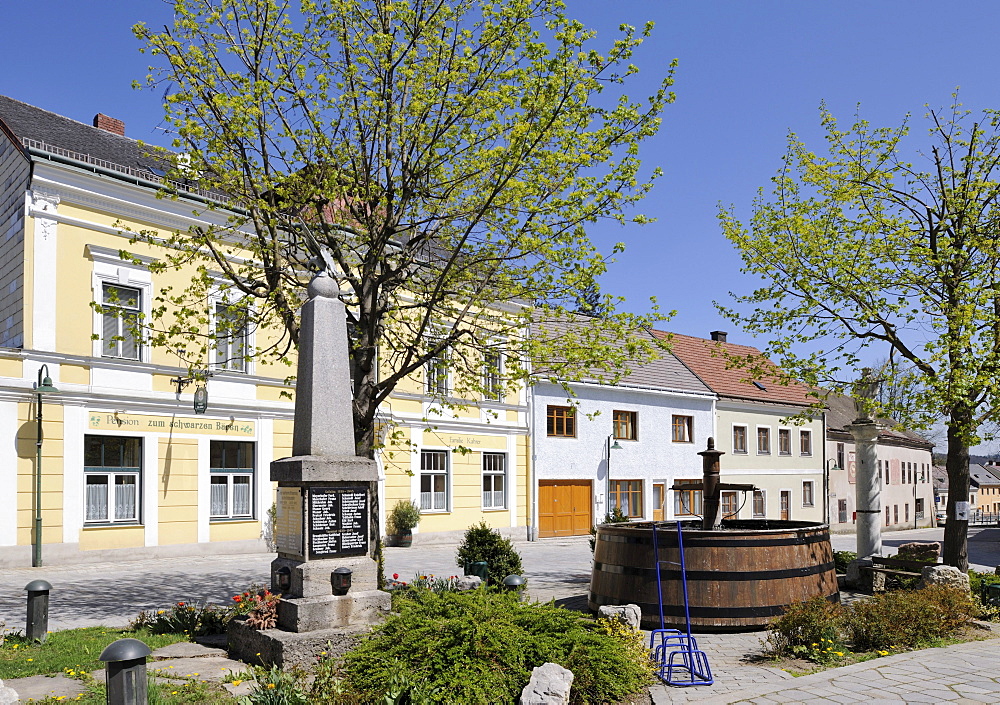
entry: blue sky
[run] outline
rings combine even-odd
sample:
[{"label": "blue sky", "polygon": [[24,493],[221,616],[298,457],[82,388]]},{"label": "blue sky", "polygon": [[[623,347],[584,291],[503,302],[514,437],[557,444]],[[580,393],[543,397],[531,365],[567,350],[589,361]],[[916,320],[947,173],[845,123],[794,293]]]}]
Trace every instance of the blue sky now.
[{"label": "blue sky", "polygon": [[[739,273],[739,259],[721,233],[716,217],[718,203],[734,206],[738,214],[746,215],[755,192],[777,170],[789,129],[819,147],[818,106],[822,100],[844,121],[851,120],[856,103],[873,124],[897,125],[907,113],[922,116],[925,104],[947,106],[952,91],[960,85],[962,102],[971,109],[1000,106],[1000,42],[996,41],[1000,2],[885,0],[877,2],[837,2],[790,0],[567,0],[569,13],[599,31],[598,45],[611,43],[621,22],[641,26],[647,19],[657,23],[653,36],[633,58],[641,71],[631,93],[637,97],[651,93],[670,60],[678,58],[674,104],[667,107],[661,132],[644,146],[644,164],[659,166],[666,172],[640,210],[659,221],[645,227],[608,225],[596,226],[591,233],[603,245],[623,240],[628,247],[602,282],[606,291],[625,296],[629,310],[644,311],[649,297],[655,295],[664,309],[678,311],[666,329],[702,337],[718,327],[729,331],[731,342],[759,344],[718,316],[711,301],[728,299],[728,290],[747,292],[754,284]],[[141,54],[129,28],[139,19],[157,27],[170,19],[170,6],[159,0],[116,2],[88,0],[7,0],[0,44],[1,93],[88,123],[98,111],[125,120],[128,136],[166,145],[167,137],[155,129],[161,118],[159,95],[130,88],[131,81],[144,77],[149,59]]]}]

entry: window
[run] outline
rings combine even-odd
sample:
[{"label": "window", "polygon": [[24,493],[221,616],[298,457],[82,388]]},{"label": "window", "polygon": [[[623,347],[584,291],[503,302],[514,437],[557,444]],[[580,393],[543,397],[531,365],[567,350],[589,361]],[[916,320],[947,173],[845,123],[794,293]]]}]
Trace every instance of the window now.
[{"label": "window", "polygon": [[909,520],[909,504],[905,502],[904,507],[904,522],[908,522]]},{"label": "window", "polygon": [[136,288],[120,286],[104,283],[102,287],[101,315],[102,319],[102,355],[106,357],[139,360],[141,347],[138,335],[139,316],[141,311],[141,290]]},{"label": "window", "polygon": [[446,353],[443,351],[425,363],[425,379],[426,381],[425,390],[428,395],[437,396],[447,396],[449,391],[448,380],[448,366]]},{"label": "window", "polygon": [[898,505],[893,505],[893,521],[894,525],[899,523],[899,518]]},{"label": "window", "polygon": [[506,481],[506,455],[502,453],[490,453],[484,452],[482,456],[483,484],[482,505],[484,509],[506,509],[505,493]]},{"label": "window", "polygon": [[642,489],[642,480],[620,480],[611,482],[611,494],[609,506],[612,510],[616,507],[629,518],[641,518],[643,514]]},{"label": "window", "polygon": [[885,485],[890,485],[890,464],[887,459],[884,463],[884,467]]},{"label": "window", "polygon": [[733,453],[742,454],[747,454],[747,430],[746,426],[733,426]]},{"label": "window", "polygon": [[255,469],[255,448],[253,442],[233,441],[214,441],[210,442],[210,517],[214,519],[245,518],[253,518],[253,481]]},{"label": "window", "polygon": [[838,499],[838,519],[839,523],[847,523],[847,499]]},{"label": "window", "polygon": [[637,440],[637,414],[633,411],[625,411],[615,410],[613,413],[613,434],[615,439],[632,440]]},{"label": "window", "polygon": [[770,431],[769,427],[757,427],[757,454],[770,454]]},{"label": "window", "polygon": [[728,491],[723,491],[721,494],[721,514],[723,519],[736,517],[738,511],[737,502],[737,496],[736,492]]},{"label": "window", "polygon": [[790,429],[779,429],[779,455],[791,455],[791,433]]},{"label": "window", "polygon": [[886,517],[885,515],[885,520],[886,526],[889,526],[891,522],[890,521],[890,510],[889,506],[886,506],[885,511]]},{"label": "window", "polygon": [[85,435],[84,440],[85,523],[136,523],[140,522],[139,501],[139,489],[141,473],[141,439],[136,438]]},{"label": "window", "polygon": [[672,420],[672,438],[673,442],[682,442],[689,443],[693,442],[693,417],[689,416],[673,415]]},{"label": "window", "polygon": [[802,486],[802,504],[807,507],[814,506],[814,481],[803,481]]},{"label": "window", "polygon": [[800,444],[800,455],[805,456],[812,456],[811,430],[799,430]]},{"label": "window", "polygon": [[766,516],[766,508],[765,495],[763,490],[755,490],[753,496],[753,516],[756,518],[762,518]]},{"label": "window", "polygon": [[575,418],[575,409],[571,407],[553,406],[547,406],[547,435],[561,437],[576,437]]},{"label": "window", "polygon": [[842,443],[837,443],[836,450],[836,459],[838,468],[843,469],[846,467],[845,462],[845,445]]},{"label": "window", "polygon": [[215,312],[216,339],[215,364],[216,369],[229,371],[242,372],[247,372],[248,338],[248,311],[243,306],[216,303]]},{"label": "window", "polygon": [[424,511],[448,511],[448,459],[446,451],[426,451],[421,451],[420,508]]},{"label": "window", "polygon": [[504,401],[504,393],[502,379],[502,354],[497,350],[485,350],[483,358],[483,386],[485,395],[485,399],[492,401]]},{"label": "window", "polygon": [[676,485],[683,488],[674,491],[674,497],[675,501],[674,512],[676,516],[695,515],[702,515],[702,500],[703,494],[701,489],[686,489],[681,486],[692,484],[701,484],[701,480],[677,480]]}]

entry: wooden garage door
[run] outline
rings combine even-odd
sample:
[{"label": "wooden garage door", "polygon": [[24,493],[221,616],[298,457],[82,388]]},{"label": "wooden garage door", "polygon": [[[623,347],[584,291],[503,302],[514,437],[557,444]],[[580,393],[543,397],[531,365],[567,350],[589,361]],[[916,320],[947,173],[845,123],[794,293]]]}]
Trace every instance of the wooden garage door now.
[{"label": "wooden garage door", "polygon": [[539,481],[539,537],[587,535],[592,527],[592,500],[591,481]]}]

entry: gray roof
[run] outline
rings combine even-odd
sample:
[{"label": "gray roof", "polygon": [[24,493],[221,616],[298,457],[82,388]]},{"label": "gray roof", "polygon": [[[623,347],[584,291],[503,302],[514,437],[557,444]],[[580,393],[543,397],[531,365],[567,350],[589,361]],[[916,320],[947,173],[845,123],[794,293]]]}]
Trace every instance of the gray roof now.
[{"label": "gray roof", "polygon": [[[827,430],[837,432],[848,432],[848,427],[859,415],[853,398],[848,396],[831,394],[826,398],[827,412]],[[921,445],[932,449],[935,445],[916,433],[899,427],[893,419],[880,418],[876,420],[879,426],[879,437],[878,442],[883,443],[907,445]]]},{"label": "gray roof", "polygon": [[[622,379],[615,383],[616,386],[696,393],[709,395],[713,394],[712,390],[696,375],[674,355],[664,350],[656,350],[656,358],[644,364],[631,363],[626,365],[630,370]],[[592,318],[580,315],[572,315],[569,319],[540,321],[532,327],[537,333],[557,338],[569,334],[573,328],[584,326],[601,326],[600,318]],[[657,343],[657,339],[651,332],[643,330],[634,333],[635,336],[646,338],[653,343]],[[603,376],[599,370],[594,370],[593,377],[589,379],[584,374],[584,381],[598,381]]]},{"label": "gray roof", "polygon": [[[154,168],[162,173],[164,162],[148,155],[157,148],[141,144],[135,140],[115,134],[4,96],[0,96],[0,118],[21,141],[29,140],[110,163],[155,175]],[[32,145],[48,152],[44,146]]]},{"label": "gray roof", "polygon": [[1000,485],[1000,478],[995,474],[982,465],[970,463],[969,470],[970,476],[970,480],[975,482],[976,486],[991,485]]}]

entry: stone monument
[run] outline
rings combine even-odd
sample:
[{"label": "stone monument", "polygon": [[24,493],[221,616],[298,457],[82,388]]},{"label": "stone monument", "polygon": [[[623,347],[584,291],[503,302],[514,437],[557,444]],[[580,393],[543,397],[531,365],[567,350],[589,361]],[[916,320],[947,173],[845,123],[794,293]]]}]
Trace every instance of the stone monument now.
[{"label": "stone monument", "polygon": [[[251,634],[241,625],[235,650],[250,660],[283,665],[310,661],[320,651],[345,651],[369,625],[379,620],[390,608],[390,594],[377,590],[377,567],[373,559],[372,499],[376,490],[377,472],[375,461],[357,456],[354,437],[345,310],[335,281],[324,271],[311,280],[301,316],[292,456],[271,462],[271,480],[278,483],[274,534],[278,555],[271,565],[271,591],[282,595],[277,611],[277,628]],[[342,578],[346,567],[350,572],[350,587],[345,594],[333,594],[332,577]],[[234,651],[234,636],[230,631],[230,651]]]},{"label": "stone monument", "polygon": [[880,556],[882,552],[881,529],[882,512],[880,491],[881,479],[877,470],[877,449],[878,427],[868,411],[879,385],[870,368],[864,368],[862,378],[855,393],[858,418],[848,426],[856,446],[856,550],[857,558],[847,567],[847,583],[857,588],[872,590],[871,556]]}]

